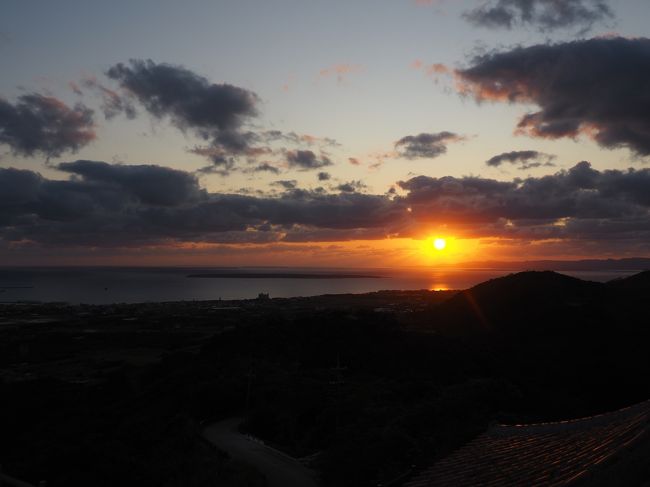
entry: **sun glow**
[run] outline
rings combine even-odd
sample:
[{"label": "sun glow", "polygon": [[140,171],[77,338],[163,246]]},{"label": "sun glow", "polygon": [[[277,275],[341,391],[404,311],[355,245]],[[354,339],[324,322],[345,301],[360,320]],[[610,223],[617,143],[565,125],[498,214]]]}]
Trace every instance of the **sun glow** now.
[{"label": "sun glow", "polygon": [[422,264],[429,265],[449,265],[464,259],[468,259],[474,252],[476,246],[476,242],[457,238],[448,234],[429,233],[426,237],[418,241],[419,259]]}]

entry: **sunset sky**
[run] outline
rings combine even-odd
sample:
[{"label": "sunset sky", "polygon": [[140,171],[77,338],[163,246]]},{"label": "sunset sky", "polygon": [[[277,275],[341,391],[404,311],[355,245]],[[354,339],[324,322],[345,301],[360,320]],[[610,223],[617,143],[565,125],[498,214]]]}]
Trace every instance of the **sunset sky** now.
[{"label": "sunset sky", "polygon": [[[466,261],[598,258],[650,256],[650,52],[648,0],[545,0],[165,1],[60,1],[4,1],[0,14],[0,264],[253,265],[364,267],[439,265]],[[433,238],[446,238],[445,249],[434,249]]]}]

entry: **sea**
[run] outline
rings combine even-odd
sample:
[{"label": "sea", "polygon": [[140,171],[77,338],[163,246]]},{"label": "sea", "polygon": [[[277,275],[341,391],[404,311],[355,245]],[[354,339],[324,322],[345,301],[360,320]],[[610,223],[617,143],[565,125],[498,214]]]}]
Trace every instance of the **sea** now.
[{"label": "sea", "polygon": [[[42,268],[0,268],[0,303],[30,302],[34,303],[59,302],[74,304],[102,304],[177,301],[253,299],[263,292],[273,298],[373,292],[383,290],[440,290],[465,289],[485,281],[514,272],[508,269],[341,269],[268,267],[226,268],[189,268],[173,267],[153,268],[90,267]],[[634,271],[593,270],[589,271],[562,271],[562,273],[586,280],[603,282],[633,274]],[[214,274],[228,277],[189,277],[198,274]],[[301,274],[299,278],[290,275]]]}]

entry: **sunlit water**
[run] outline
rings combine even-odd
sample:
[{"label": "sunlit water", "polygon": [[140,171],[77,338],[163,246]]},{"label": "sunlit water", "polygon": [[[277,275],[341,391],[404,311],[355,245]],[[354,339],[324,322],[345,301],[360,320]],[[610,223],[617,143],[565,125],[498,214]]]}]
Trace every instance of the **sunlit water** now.
[{"label": "sunlit water", "polygon": [[[8,269],[0,269],[0,302],[30,301],[35,302],[60,302],[96,304],[228,299],[244,299],[255,298],[260,293],[269,293],[271,297],[315,296],[325,294],[362,293],[383,290],[412,290],[427,289],[431,290],[464,289],[490,279],[508,274],[513,271],[489,269],[416,271],[332,269],[289,269],[285,268],[261,269],[245,269],[257,272],[286,272],[353,273],[382,276],[377,278],[296,279],[288,278],[188,278],[188,274],[216,271],[208,268],[86,268],[64,269],[46,268]],[[631,271],[580,271],[563,273],[583,279],[602,282],[634,273]]]}]

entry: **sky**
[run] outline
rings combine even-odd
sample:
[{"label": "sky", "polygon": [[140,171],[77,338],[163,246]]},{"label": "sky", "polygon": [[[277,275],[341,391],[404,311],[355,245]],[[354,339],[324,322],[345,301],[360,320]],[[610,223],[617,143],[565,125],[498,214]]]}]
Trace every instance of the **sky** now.
[{"label": "sky", "polygon": [[[15,265],[247,265],[362,267],[456,265],[466,261],[650,257],[650,41],[647,37],[648,0],[529,0],[183,1],[4,1],[0,2],[0,235],[0,263]],[[434,238],[446,239],[444,250],[432,246]]]}]

